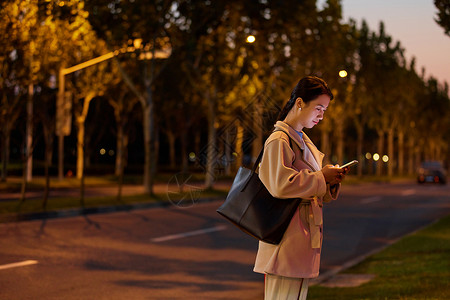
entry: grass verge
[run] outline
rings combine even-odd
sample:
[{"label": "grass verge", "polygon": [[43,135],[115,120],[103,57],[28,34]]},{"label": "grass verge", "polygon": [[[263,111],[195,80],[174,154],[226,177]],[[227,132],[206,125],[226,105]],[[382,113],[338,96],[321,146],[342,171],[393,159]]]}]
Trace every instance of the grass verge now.
[{"label": "grass verge", "polygon": [[358,274],[372,274],[376,276],[373,280],[358,287],[332,288],[317,286],[310,287],[308,300],[315,299],[400,299],[404,300],[423,299],[450,299],[450,215],[426,228],[406,237],[377,254],[370,257],[361,263],[345,271],[345,273]]}]

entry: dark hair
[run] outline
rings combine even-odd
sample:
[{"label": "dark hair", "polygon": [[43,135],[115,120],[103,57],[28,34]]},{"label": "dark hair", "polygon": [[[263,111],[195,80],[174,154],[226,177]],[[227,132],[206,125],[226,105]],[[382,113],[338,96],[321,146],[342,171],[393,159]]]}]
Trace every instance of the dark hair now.
[{"label": "dark hair", "polygon": [[291,96],[289,100],[281,111],[278,117],[278,120],[284,120],[289,112],[295,104],[297,98],[302,98],[303,102],[307,103],[315,99],[323,94],[329,95],[331,101],[334,97],[326,82],[322,79],[318,77],[314,76],[306,76],[300,80],[292,91]]}]

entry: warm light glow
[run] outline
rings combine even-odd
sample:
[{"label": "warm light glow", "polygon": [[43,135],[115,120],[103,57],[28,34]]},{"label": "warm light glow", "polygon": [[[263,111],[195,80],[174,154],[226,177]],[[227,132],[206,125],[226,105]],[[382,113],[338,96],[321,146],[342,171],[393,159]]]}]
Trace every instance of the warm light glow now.
[{"label": "warm light glow", "polygon": [[189,155],[189,159],[191,162],[195,162],[196,158],[196,154],[194,152],[190,152]]},{"label": "warm light glow", "polygon": [[251,35],[249,35],[246,40],[248,42],[246,43],[251,43],[255,42],[255,36]]},{"label": "warm light glow", "polygon": [[366,159],[368,159],[368,160],[372,158],[372,157],[371,153],[367,152],[365,155]]},{"label": "warm light glow", "polygon": [[373,159],[374,161],[378,161],[380,159],[380,155],[378,153],[374,153],[376,154],[373,154]]},{"label": "warm light glow", "polygon": [[103,147],[101,150],[100,148],[100,153],[101,155],[105,155],[106,151]]},{"label": "warm light glow", "polygon": [[142,45],[142,39],[138,38],[140,39],[134,39],[133,44],[136,49],[140,49]]},{"label": "warm light glow", "polygon": [[389,161],[389,159],[388,155],[384,155],[382,158],[383,162],[385,162],[385,163]]},{"label": "warm light glow", "polygon": [[343,78],[347,77],[347,71],[345,70],[341,70],[339,71],[339,75],[342,79]]}]

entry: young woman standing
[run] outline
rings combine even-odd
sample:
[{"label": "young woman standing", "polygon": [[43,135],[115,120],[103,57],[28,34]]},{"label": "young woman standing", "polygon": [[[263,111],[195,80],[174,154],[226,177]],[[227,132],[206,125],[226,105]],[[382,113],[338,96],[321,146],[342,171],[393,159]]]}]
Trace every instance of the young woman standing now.
[{"label": "young woman standing", "polygon": [[323,225],[322,218],[322,204],[336,199],[339,193],[340,183],[348,169],[342,169],[336,166],[328,165],[322,167],[323,155],[303,131],[304,128],[312,128],[322,120],[325,112],[333,96],[325,81],[317,77],[309,76],[300,80],[294,89],[289,100],[281,112],[273,132],[266,141],[264,147],[264,152],[259,171],[259,177],[271,194],[278,198],[303,198],[302,202],[293,217],[279,245],[265,243],[260,241],[255,264],[254,271],[265,274],[265,299],[306,299],[308,288],[308,279],[318,277],[319,272]]}]

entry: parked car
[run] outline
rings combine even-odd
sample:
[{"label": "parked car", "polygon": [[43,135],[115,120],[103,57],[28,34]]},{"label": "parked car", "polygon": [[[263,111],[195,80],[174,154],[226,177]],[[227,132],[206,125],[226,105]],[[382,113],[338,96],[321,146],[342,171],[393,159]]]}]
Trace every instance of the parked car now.
[{"label": "parked car", "polygon": [[445,184],[446,182],[446,171],[442,163],[438,161],[424,161],[421,165],[418,171],[418,175],[417,179],[418,183],[438,183]]}]

